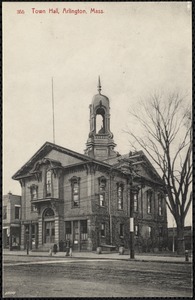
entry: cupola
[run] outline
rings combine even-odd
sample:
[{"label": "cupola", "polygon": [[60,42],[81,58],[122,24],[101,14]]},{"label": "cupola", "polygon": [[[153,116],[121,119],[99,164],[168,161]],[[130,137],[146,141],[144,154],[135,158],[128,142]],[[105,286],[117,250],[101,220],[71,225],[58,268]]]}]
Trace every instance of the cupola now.
[{"label": "cupola", "polygon": [[110,129],[110,111],[109,98],[106,96],[101,94],[101,87],[100,76],[98,79],[98,93],[93,97],[91,105],[89,106],[90,110],[90,130],[87,142],[87,147],[84,153],[96,159],[103,160],[117,155],[114,149],[116,145],[113,140],[113,135]]}]

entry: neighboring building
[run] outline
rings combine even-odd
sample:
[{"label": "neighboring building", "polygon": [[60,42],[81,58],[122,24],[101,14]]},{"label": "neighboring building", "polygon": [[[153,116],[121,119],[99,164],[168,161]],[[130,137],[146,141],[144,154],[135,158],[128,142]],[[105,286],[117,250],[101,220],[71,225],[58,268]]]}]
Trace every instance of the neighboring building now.
[{"label": "neighboring building", "polygon": [[101,94],[101,87],[99,82],[98,89],[99,93],[94,96],[90,108],[90,130],[84,155],[51,143],[46,142],[20,170],[15,173],[13,179],[18,180],[22,186],[21,237],[21,247],[25,248],[29,238],[30,248],[37,248],[48,247],[54,243],[58,244],[60,240],[71,239],[74,250],[95,250],[97,246],[108,244],[118,246],[123,245],[128,249],[129,241],[129,233],[130,199],[134,200],[135,220],[135,244],[137,251],[147,251],[160,248],[165,244],[167,236],[167,221],[165,199],[160,177],[142,151],[122,156],[114,150],[115,146],[113,135],[110,130],[110,112],[109,99]]},{"label": "neighboring building", "polygon": [[[173,227],[169,227],[171,228],[168,228],[168,249],[172,251],[177,251],[177,228]],[[188,250],[192,250],[192,234],[193,234],[192,230],[192,226],[185,226],[184,229],[184,235],[185,249]]]},{"label": "neighboring building", "polygon": [[6,195],[3,196],[3,248],[9,248],[10,250],[15,249],[20,249],[20,239],[21,227],[20,223],[21,203],[21,196],[16,195],[12,195],[12,193],[11,192]]}]

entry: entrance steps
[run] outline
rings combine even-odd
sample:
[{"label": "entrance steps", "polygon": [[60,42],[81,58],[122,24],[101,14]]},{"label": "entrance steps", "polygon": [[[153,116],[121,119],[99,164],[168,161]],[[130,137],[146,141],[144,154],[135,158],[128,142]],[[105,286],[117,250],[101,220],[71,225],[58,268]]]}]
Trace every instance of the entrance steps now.
[{"label": "entrance steps", "polygon": [[30,250],[33,252],[50,252],[48,251],[52,248],[53,250],[53,247],[54,243],[48,243],[44,244],[37,247],[39,248],[35,249]]}]

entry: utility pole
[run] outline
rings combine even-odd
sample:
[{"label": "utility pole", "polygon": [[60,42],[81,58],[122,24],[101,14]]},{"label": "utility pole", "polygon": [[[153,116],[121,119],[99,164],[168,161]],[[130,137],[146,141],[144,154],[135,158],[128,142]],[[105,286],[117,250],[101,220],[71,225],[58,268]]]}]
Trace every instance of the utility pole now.
[{"label": "utility pole", "polygon": [[109,178],[109,195],[108,193],[109,197],[109,214],[110,230],[110,242],[111,246],[113,242],[113,238],[112,234],[113,236],[112,227],[112,221],[111,206],[111,200],[112,196],[111,198],[112,189],[112,185],[111,184],[112,180],[112,176],[111,172],[113,171],[110,171]]},{"label": "utility pole", "polygon": [[26,247],[27,255],[29,255],[29,228],[26,228]]},{"label": "utility pole", "polygon": [[55,121],[54,116],[55,118],[54,107],[54,98],[53,83],[53,76],[52,78],[52,107],[53,121],[53,142],[55,145]]},{"label": "utility pole", "polygon": [[134,163],[130,158],[128,159],[121,159],[123,160],[120,160],[124,162],[124,165],[122,167],[123,172],[128,175],[128,185],[130,193],[129,192],[130,198],[130,226],[129,241],[130,255],[130,259],[134,259],[134,193],[135,191],[133,187],[133,165],[137,164],[137,162]]},{"label": "utility pole", "polygon": [[134,205],[133,192],[131,186],[130,187],[130,259],[134,259]]}]

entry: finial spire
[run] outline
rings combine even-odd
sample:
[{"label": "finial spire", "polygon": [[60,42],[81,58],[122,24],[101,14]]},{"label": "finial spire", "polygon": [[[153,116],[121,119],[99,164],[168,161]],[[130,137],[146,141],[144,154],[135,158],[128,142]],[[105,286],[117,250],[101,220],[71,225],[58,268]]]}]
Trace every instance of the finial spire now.
[{"label": "finial spire", "polygon": [[99,94],[101,94],[101,87],[100,76],[98,76],[98,87],[97,85],[98,89]]}]

